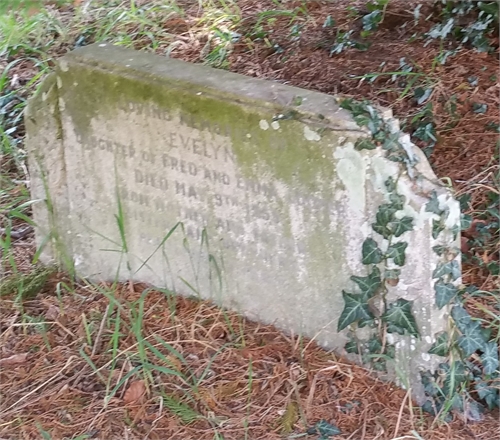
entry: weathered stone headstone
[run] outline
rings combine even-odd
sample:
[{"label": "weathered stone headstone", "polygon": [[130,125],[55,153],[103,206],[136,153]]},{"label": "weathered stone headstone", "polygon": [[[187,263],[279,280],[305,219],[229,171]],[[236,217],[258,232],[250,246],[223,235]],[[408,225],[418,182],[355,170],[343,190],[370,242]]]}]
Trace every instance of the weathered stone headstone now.
[{"label": "weathered stone headstone", "polygon": [[[398,335],[397,315],[382,344],[394,344],[397,375],[413,387],[417,400],[422,401],[418,369],[433,369],[440,358],[427,353],[438,332],[447,330],[447,309],[435,307],[436,269],[442,258],[431,247],[456,243],[460,215],[458,204],[439,183],[422,154],[399,129],[389,113],[385,118],[404,150],[407,163],[388,159],[384,148],[360,149],[360,139],[368,139],[367,129],[359,127],[349,112],[340,108],[335,97],[99,43],[76,51],[61,58],[54,73],[46,79],[39,93],[29,103],[26,118],[32,187],[38,244],[46,243],[41,258],[73,265],[78,274],[97,281],[130,279],[213,300],[248,317],[313,338],[323,346],[343,353],[350,333],[361,339],[369,334],[361,321],[367,312],[379,322],[384,311],[384,303],[354,310],[357,297],[342,292],[355,292],[362,280],[355,283],[350,276],[366,277],[371,267],[384,274],[385,307],[399,299],[409,303],[421,336]],[[388,214],[403,230],[389,242],[373,231],[381,205],[393,202],[398,196],[399,210]],[[338,331],[339,320],[350,321],[346,300],[357,317],[357,326]],[[375,255],[393,245],[393,260]],[[376,244],[374,261],[367,255],[369,245]],[[397,256],[405,258],[404,264],[394,264]],[[404,239],[407,247],[394,247]]]}]

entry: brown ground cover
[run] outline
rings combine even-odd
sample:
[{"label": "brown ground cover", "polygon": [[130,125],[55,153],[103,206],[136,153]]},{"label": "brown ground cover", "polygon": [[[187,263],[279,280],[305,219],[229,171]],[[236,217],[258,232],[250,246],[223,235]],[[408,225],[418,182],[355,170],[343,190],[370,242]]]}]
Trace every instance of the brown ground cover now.
[{"label": "brown ground cover", "polygon": [[[338,438],[358,440],[403,438],[446,439],[500,439],[499,412],[488,413],[481,423],[466,422],[456,413],[451,421],[443,422],[423,413],[411,403],[411,396],[405,391],[379,381],[368,372],[318,348],[314,343],[246,320],[201,301],[179,298],[138,285],[93,286],[53,273],[39,294],[21,302],[13,295],[1,297],[0,324],[0,437],[8,439],[73,438],[126,439],[244,439],[319,438],[305,431],[323,418],[342,430]],[[420,38],[408,44],[411,35],[428,31],[433,21],[413,23],[414,1],[391,2],[379,30],[368,38],[372,45],[366,52],[352,49],[330,56],[329,49],[335,42],[334,30],[323,26],[329,15],[344,29],[360,29],[360,23],[349,16],[346,4],[363,9],[363,2],[286,2],[279,8],[299,12],[293,24],[289,16],[279,15],[261,23],[268,38],[246,37],[231,46],[225,61],[232,71],[328,93],[369,99],[391,108],[398,118],[409,121],[423,109],[411,95],[402,96],[409,78],[391,82],[391,75],[380,75],[373,81],[359,78],[367,74],[399,71],[402,57],[420,73],[423,86],[433,87],[430,96],[438,140],[430,159],[437,176],[450,178],[458,195],[470,194],[466,212],[476,220],[464,236],[464,283],[476,285],[480,290],[494,292],[499,282],[487,269],[487,264],[498,261],[498,240],[494,237],[477,245],[478,228],[492,220],[483,214],[489,197],[498,191],[498,133],[486,130],[487,123],[499,123],[498,51],[492,55],[464,48],[444,65],[435,62],[442,49],[437,41],[425,46]],[[194,62],[202,62],[209,35],[206,24],[198,22],[204,12],[196,3],[185,1],[185,15],[172,16],[163,25],[178,44],[167,41],[156,48],[160,54],[170,47],[171,56]],[[251,35],[263,11],[278,9],[272,0],[244,0],[238,2],[242,17],[236,32]],[[32,231],[13,240],[12,250],[19,270],[29,272],[34,251]],[[492,319],[488,312],[498,315],[498,296],[471,297],[466,305],[475,316]],[[9,71],[10,81],[26,82],[36,73],[30,61],[23,61]],[[18,173],[12,163],[3,162],[2,173]],[[292,24],[301,25],[299,40],[291,36]],[[144,360],[159,367],[136,371]],[[430,1],[421,8],[422,17],[432,13]],[[75,12],[70,7],[59,11],[63,20]],[[14,229],[20,232],[25,225],[20,219],[14,221]],[[146,47],[146,38],[133,41],[136,48]],[[487,105],[486,112],[476,112],[478,103]],[[64,53],[68,46],[54,47],[54,53]],[[22,182],[11,191],[23,191]]]}]

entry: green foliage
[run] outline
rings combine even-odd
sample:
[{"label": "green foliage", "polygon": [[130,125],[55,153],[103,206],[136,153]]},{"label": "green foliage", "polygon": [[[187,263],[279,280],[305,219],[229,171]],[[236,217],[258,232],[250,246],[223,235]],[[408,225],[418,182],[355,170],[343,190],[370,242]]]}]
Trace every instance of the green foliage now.
[{"label": "green foliage", "polygon": [[413,228],[413,218],[411,217],[406,216],[402,218],[394,220],[391,224],[391,228],[394,236],[398,237],[405,233],[406,232],[411,231]]},{"label": "green foliage", "polygon": [[494,374],[498,370],[499,366],[499,350],[498,345],[495,341],[491,341],[484,344],[482,348],[483,352],[481,356],[481,362],[483,366],[483,373],[489,376]]},{"label": "green foliage", "polygon": [[307,430],[307,435],[319,435],[318,440],[327,440],[332,437],[342,434],[342,431],[336,426],[330,423],[323,419],[318,421],[315,425]]},{"label": "green foliage", "polygon": [[440,203],[438,199],[437,194],[435,190],[434,189],[431,193],[430,199],[428,203],[427,202],[425,212],[430,212],[436,214],[440,217],[443,213],[443,211],[440,207]]},{"label": "green foliage", "polygon": [[429,353],[444,357],[448,355],[449,351],[449,336],[447,332],[441,332],[436,335],[436,340],[429,350]]},{"label": "green foliage", "polygon": [[477,351],[483,349],[485,345],[485,339],[481,330],[481,325],[477,321],[473,321],[466,327],[457,341],[458,345],[463,351],[465,356],[468,357]]},{"label": "green foliage", "polygon": [[383,20],[386,8],[390,0],[373,0],[365,4],[365,8],[370,12],[362,17],[363,30],[360,35],[364,38],[369,36],[372,32],[377,30],[379,25]]},{"label": "green foliage", "polygon": [[364,242],[362,246],[362,263],[366,265],[371,264],[377,264],[381,262],[383,258],[383,254],[375,240],[371,238],[367,238]]},{"label": "green foliage", "polygon": [[400,242],[389,246],[386,253],[387,257],[388,258],[392,258],[394,263],[399,266],[404,266],[405,262],[405,253],[408,243],[404,242]]},{"label": "green foliage", "polygon": [[459,43],[459,45],[470,45],[480,52],[492,52],[495,48],[491,43],[491,39],[498,35],[499,11],[499,6],[498,2],[488,2],[469,0],[454,1],[448,0],[441,0],[441,17],[442,21],[433,26],[431,30],[427,33],[428,40],[426,44],[435,39],[446,40],[450,39]]},{"label": "green foliage", "polygon": [[457,287],[450,283],[446,283],[441,280],[436,283],[434,288],[435,292],[436,306],[440,309],[449,304],[452,299],[457,295],[458,291]]},{"label": "green foliage", "polygon": [[[364,362],[370,362],[375,370],[385,371],[387,367],[387,359],[394,359],[395,349],[391,344],[383,344],[382,340],[386,332],[419,337],[420,333],[412,311],[413,302],[400,298],[390,304],[387,304],[388,285],[393,287],[398,284],[401,270],[387,265],[392,261],[392,265],[405,266],[408,243],[402,240],[393,241],[414,228],[414,221],[412,217],[402,215],[407,198],[397,192],[399,175],[397,178],[390,177],[384,182],[389,202],[381,204],[377,210],[372,228],[375,233],[381,236],[379,240],[369,237],[364,240],[361,251],[361,262],[370,267],[368,276],[351,276],[351,280],[356,284],[361,293],[357,294],[343,293],[345,305],[340,317],[338,325],[339,331],[350,325],[357,324],[352,330],[365,326],[376,327],[375,318],[380,318],[382,325],[378,325],[378,333],[366,341],[357,341],[355,333],[350,334],[350,339],[345,347],[346,352],[360,354]],[[371,133],[371,138],[362,138],[356,144],[356,150],[380,148],[385,151],[388,159],[404,162],[408,169],[413,165],[399,141],[399,133],[393,133],[376,108],[368,102],[345,99],[340,103],[341,107],[351,112],[357,124],[368,128]]]},{"label": "green foliage", "polygon": [[[436,304],[439,308],[452,304],[451,313],[455,327],[452,337],[446,333],[436,334],[436,341],[429,350],[429,353],[445,357],[449,355],[449,362],[441,364],[440,370],[433,375],[429,373],[421,377],[429,399],[423,407],[434,415],[440,412],[445,419],[450,409],[463,412],[466,407],[465,417],[470,420],[480,420],[483,409],[480,403],[473,399],[468,390],[474,388],[477,396],[489,409],[500,405],[498,390],[494,383],[500,378],[499,365],[499,351],[498,342],[491,338],[491,331],[482,327],[480,321],[473,319],[461,304],[461,292],[453,282],[460,278],[460,268],[455,256],[459,251],[442,245],[437,245],[432,249],[442,260],[433,271],[433,277],[437,279],[435,284]],[[443,227],[448,211],[440,209],[437,196],[433,193],[425,211],[438,215],[440,220],[433,220],[433,236],[437,239]],[[462,216],[462,222],[467,228],[470,222]],[[461,200],[461,209],[466,208],[467,200]],[[470,289],[464,290],[469,293],[474,292]],[[473,356],[474,362],[467,360]]]},{"label": "green foliage", "polygon": [[453,281],[457,280],[461,275],[459,264],[457,260],[453,260],[445,263],[442,263],[437,266],[433,273],[433,278],[440,278],[448,274]]},{"label": "green foliage", "polygon": [[345,31],[337,29],[336,39],[334,44],[330,50],[330,56],[343,52],[350,48],[354,48],[361,51],[367,51],[371,44],[361,42],[353,38],[354,30]]},{"label": "green foliage", "polygon": [[368,276],[364,277],[355,276],[351,276],[351,280],[357,284],[361,291],[363,295],[367,298],[371,298],[378,291],[382,284],[380,270],[378,267],[374,267],[372,271]]},{"label": "green foliage", "polygon": [[373,315],[370,312],[366,295],[362,294],[355,294],[349,293],[342,291],[345,305],[338,322],[338,331],[341,331],[349,325],[359,320],[368,320],[373,319]]},{"label": "green foliage", "polygon": [[356,141],[355,145],[355,149],[359,151],[364,149],[371,150],[375,149],[376,148],[376,144],[370,139],[366,138],[360,138]]},{"label": "green foliage", "polygon": [[389,304],[386,312],[381,318],[388,324],[387,329],[388,332],[397,333],[402,335],[407,334],[417,337],[419,336],[419,332],[418,327],[412,312],[412,302],[401,298],[391,304]]},{"label": "green foliage", "polygon": [[24,300],[35,297],[44,287],[49,277],[56,272],[56,268],[52,266],[39,266],[30,273],[26,274],[20,273],[13,274],[12,276],[8,277],[0,282],[0,297],[12,294],[17,294]]}]

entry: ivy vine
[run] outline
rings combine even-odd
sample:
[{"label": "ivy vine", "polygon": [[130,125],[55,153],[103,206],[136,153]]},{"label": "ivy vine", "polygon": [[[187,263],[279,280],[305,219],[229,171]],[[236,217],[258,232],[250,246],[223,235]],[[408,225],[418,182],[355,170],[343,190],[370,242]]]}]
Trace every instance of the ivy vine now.
[{"label": "ivy vine", "polygon": [[[379,236],[377,240],[370,237],[363,242],[361,260],[368,268],[369,274],[364,277],[352,275],[351,279],[358,287],[359,293],[342,292],[345,304],[338,323],[338,332],[350,326],[349,340],[345,346],[347,352],[361,355],[364,363],[370,363],[375,370],[387,371],[387,359],[394,359],[395,347],[387,342],[386,333],[393,333],[418,337],[420,333],[412,311],[413,302],[401,298],[389,303],[387,299],[388,288],[398,285],[401,268],[405,264],[407,243],[399,237],[413,229],[413,217],[398,215],[404,209],[405,197],[397,192],[397,179],[390,177],[385,182],[389,203],[379,205],[372,228],[375,237]],[[354,148],[359,151],[364,149],[371,150],[381,146],[386,152],[386,156],[389,160],[405,164],[407,168],[415,164],[399,142],[399,133],[395,133],[391,126],[380,116],[380,112],[368,102],[362,102],[351,99],[346,99],[339,103],[341,107],[351,112],[356,123],[360,126],[367,127],[371,136],[357,139]],[[370,340],[363,342],[356,338],[355,330],[366,326],[379,329]]]},{"label": "ivy vine", "polygon": [[[459,249],[439,245],[432,248],[441,260],[433,272],[436,307],[441,308],[451,306],[452,329],[449,334],[444,332],[436,335],[436,341],[428,352],[448,359],[442,363],[434,374],[428,372],[422,373],[422,381],[429,399],[424,403],[424,409],[433,414],[442,414],[444,418],[450,418],[450,410],[455,410],[465,414],[466,418],[472,420],[480,420],[485,406],[491,409],[500,406],[500,397],[498,384],[500,380],[499,365],[499,344],[492,336],[491,328],[484,328],[479,320],[472,317],[463,306],[464,295],[472,289],[459,289],[453,282],[458,280],[461,276],[459,264],[456,258],[461,253]],[[444,224],[449,214],[446,209],[441,209],[434,192],[426,206],[426,211],[435,214],[438,218],[433,221],[433,237],[438,238],[444,229]],[[468,229],[470,222],[469,216],[461,215],[461,229]],[[458,231],[452,231],[454,239]]]},{"label": "ivy vine", "polygon": [[[450,331],[436,334],[434,343],[427,353],[446,358],[434,373],[427,371],[421,373],[422,383],[428,399],[423,406],[423,410],[449,418],[451,410],[457,410],[471,420],[479,420],[485,404],[490,409],[500,406],[499,384],[500,380],[498,342],[492,335],[491,328],[484,328],[479,320],[473,318],[463,307],[464,293],[470,293],[470,289],[456,287],[461,276],[458,258],[460,249],[444,245],[435,245],[432,250],[439,256],[440,261],[433,273],[436,306],[440,309],[446,306],[450,307],[452,323]],[[387,343],[387,332],[418,337],[420,333],[412,311],[413,302],[400,298],[389,304],[387,300],[388,287],[396,286],[399,282],[400,268],[405,265],[407,244],[403,239],[405,233],[413,229],[413,218],[402,214],[406,197],[397,193],[397,179],[390,178],[385,181],[389,202],[379,205],[372,228],[375,238],[369,237],[363,243],[361,251],[361,262],[368,267],[368,276],[350,276],[357,287],[356,292],[342,292],[345,305],[338,322],[338,332],[349,327],[348,340],[345,346],[346,352],[361,354],[363,362],[372,364],[375,369],[386,371],[386,360],[394,358],[394,346]],[[400,133],[394,130],[381,116],[379,111],[369,102],[346,99],[339,103],[341,107],[350,111],[358,125],[367,128],[371,136],[358,139],[354,146],[357,150],[381,148],[385,150],[387,159],[404,164],[409,173],[415,162],[399,142]],[[432,221],[432,238],[447,243],[455,241],[459,232],[470,227],[470,216],[462,215],[460,225],[451,229],[451,237],[441,235],[447,231],[446,224],[450,209],[441,205],[437,193],[433,190],[424,209],[434,217]],[[356,338],[356,329],[364,327],[378,328],[370,340],[362,342]]]}]

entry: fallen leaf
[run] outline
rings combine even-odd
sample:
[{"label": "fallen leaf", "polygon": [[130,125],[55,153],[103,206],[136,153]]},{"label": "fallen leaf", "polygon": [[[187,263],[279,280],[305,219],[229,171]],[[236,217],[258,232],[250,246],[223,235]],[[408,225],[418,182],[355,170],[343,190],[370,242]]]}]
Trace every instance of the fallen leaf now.
[{"label": "fallen leaf", "polygon": [[172,354],[166,357],[167,363],[169,367],[179,372],[182,370],[182,363],[178,357]]},{"label": "fallen leaf", "polygon": [[123,400],[125,404],[137,403],[141,400],[144,395],[146,391],[145,383],[142,379],[138,381],[133,381],[128,388],[124,395]]},{"label": "fallen leaf", "polygon": [[59,307],[56,306],[52,304],[48,307],[48,309],[45,313],[45,318],[46,316],[47,320],[54,321],[58,318],[59,314]]},{"label": "fallen leaf", "polygon": [[16,354],[9,357],[8,358],[0,359],[0,367],[11,366],[21,364],[26,362],[27,357],[28,353],[23,353],[21,354]]}]

